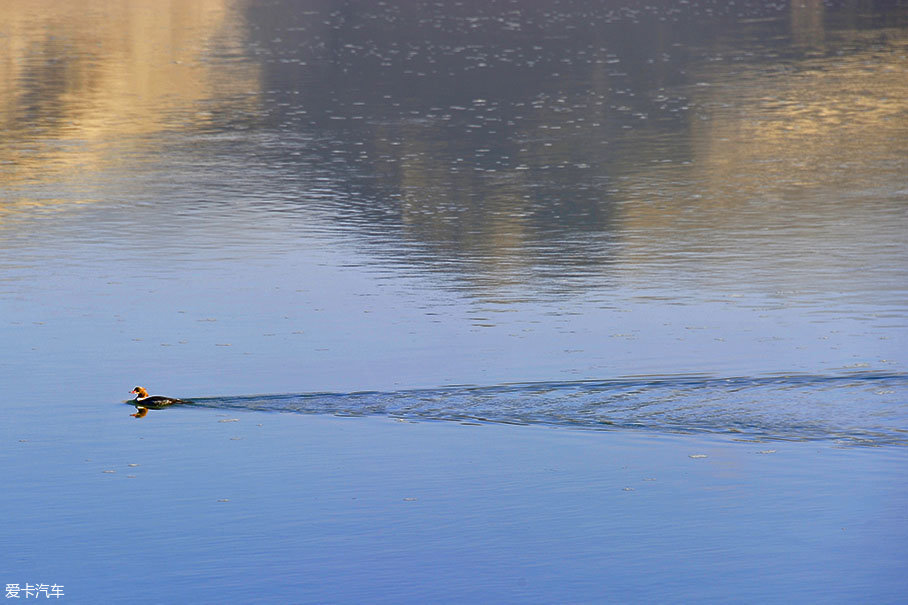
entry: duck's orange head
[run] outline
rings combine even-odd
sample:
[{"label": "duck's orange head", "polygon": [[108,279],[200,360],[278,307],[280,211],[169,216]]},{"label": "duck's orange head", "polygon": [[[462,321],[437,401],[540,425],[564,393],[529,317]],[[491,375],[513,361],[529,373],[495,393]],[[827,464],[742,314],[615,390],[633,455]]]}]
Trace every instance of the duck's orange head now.
[{"label": "duck's orange head", "polygon": [[143,387],[137,386],[131,391],[131,394],[133,394],[137,395],[142,398],[149,396],[147,392]]}]

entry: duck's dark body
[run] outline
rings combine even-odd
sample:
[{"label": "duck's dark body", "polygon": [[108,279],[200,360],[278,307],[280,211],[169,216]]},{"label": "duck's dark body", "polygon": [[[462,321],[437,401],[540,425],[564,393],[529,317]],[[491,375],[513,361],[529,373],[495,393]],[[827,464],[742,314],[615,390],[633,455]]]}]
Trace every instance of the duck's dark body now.
[{"label": "duck's dark body", "polygon": [[141,387],[135,387],[131,393],[137,395],[132,402],[137,408],[154,409],[161,409],[168,406],[176,404],[182,404],[189,403],[188,401],[164,396],[149,396],[146,390]]},{"label": "duck's dark body", "polygon": [[136,398],[133,403],[138,407],[145,407],[151,409],[160,409],[175,404],[180,404],[187,403],[187,401],[179,399],[160,396],[151,396],[143,398]]}]

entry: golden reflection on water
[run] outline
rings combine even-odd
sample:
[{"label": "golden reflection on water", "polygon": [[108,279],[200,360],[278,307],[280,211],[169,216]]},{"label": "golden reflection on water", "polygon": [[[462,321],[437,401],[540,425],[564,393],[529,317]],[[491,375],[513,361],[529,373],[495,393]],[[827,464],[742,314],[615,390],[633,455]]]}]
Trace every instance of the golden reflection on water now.
[{"label": "golden reflection on water", "polygon": [[[892,203],[905,166],[905,143],[908,139],[908,37],[903,30],[839,29],[827,35],[824,4],[820,0],[792,3],[789,14],[790,42],[781,42],[766,55],[793,53],[793,58],[739,60],[740,38],[720,39],[714,51],[725,58],[692,65],[690,83],[683,91],[691,108],[686,129],[653,139],[643,122],[608,142],[625,148],[610,154],[596,125],[608,118],[601,106],[590,102],[600,91],[608,106],[608,87],[601,84],[603,69],[593,64],[581,104],[571,105],[572,99],[557,109],[572,107],[571,113],[542,112],[511,137],[532,143],[512,154],[533,171],[591,165],[591,173],[607,176],[599,191],[600,204],[617,203],[616,229],[648,236],[625,239],[621,253],[636,266],[685,252],[739,248],[741,233],[759,234],[775,244],[796,233],[795,249],[814,239],[824,247],[860,244],[878,215],[855,216],[868,201]],[[438,243],[457,237],[455,246],[481,253],[483,248],[495,251],[494,260],[478,253],[488,264],[520,271],[532,264],[530,212],[522,185],[528,173],[512,169],[506,176],[475,178],[467,163],[444,190],[432,189],[433,175],[445,173],[447,157],[431,152],[431,143],[418,138],[439,136],[429,127],[414,131],[399,148],[400,166],[397,180],[404,192],[403,221],[415,238]],[[476,197],[482,199],[483,222],[471,226],[457,220],[450,210],[468,208]],[[576,195],[577,181],[563,181],[564,197]],[[562,133],[543,149],[538,143],[556,128]],[[851,215],[852,230],[842,227],[842,218]],[[590,222],[598,220],[592,211],[585,213]],[[455,234],[452,224],[463,228],[463,234]]]},{"label": "golden reflection on water", "polygon": [[[710,85],[695,87],[691,104],[701,109],[701,119],[690,120],[689,162],[658,165],[639,174],[647,190],[623,191],[621,195],[638,201],[622,207],[621,222],[624,231],[648,233],[649,238],[628,239],[622,251],[625,260],[638,267],[670,260],[676,270],[690,269],[689,276],[708,265],[713,273],[724,266],[734,271],[744,257],[763,257],[759,267],[765,277],[746,276],[745,280],[764,279],[777,288],[796,291],[825,288],[834,280],[838,291],[883,288],[892,279],[871,273],[843,273],[844,259],[898,240],[898,205],[904,202],[905,143],[908,139],[908,44],[904,41],[895,48],[857,53],[851,56],[805,60],[796,70],[751,70],[725,64],[696,75]],[[671,247],[652,246],[661,233]]]},{"label": "golden reflection on water", "polygon": [[[283,105],[308,115],[304,122],[283,122],[276,138],[301,133],[339,147],[353,142],[388,160],[356,166],[399,195],[390,213],[406,236],[444,259],[457,255],[472,262],[474,272],[500,283],[522,282],[528,269],[539,264],[539,243],[550,244],[544,262],[603,265],[603,257],[588,258],[588,248],[562,246],[561,236],[622,236],[621,254],[635,266],[687,251],[699,252],[710,238],[718,249],[735,249],[741,232],[802,225],[812,216],[834,223],[858,197],[882,184],[890,197],[903,167],[908,131],[908,41],[903,30],[825,29],[826,9],[820,0],[792,3],[786,19],[790,40],[761,42],[746,48],[753,53],[734,55],[752,41],[737,29],[707,48],[709,58],[654,67],[652,72],[615,75],[607,67],[614,57],[598,48],[590,59],[563,68],[565,79],[540,81],[537,87],[504,99],[472,93],[470,112],[451,112],[454,96],[437,98],[414,85],[407,109],[419,119],[388,118],[391,104],[379,91],[384,83],[407,72],[406,61],[386,73],[368,72],[368,52],[340,59],[339,48],[395,49],[401,29],[355,30],[326,26],[327,6],[298,22],[312,25],[285,47],[274,40],[291,29],[260,32],[254,47],[244,4],[221,0],[63,3],[0,1],[0,123],[6,135],[0,143],[0,174],[6,193],[0,216],[36,205],[53,206],[58,195],[68,195],[67,203],[91,201],[93,191],[84,184],[141,170],[167,151],[168,137],[178,140],[193,132],[230,130],[232,115],[253,121]],[[660,131],[645,121],[649,95],[678,99],[687,109],[664,120],[672,125]],[[342,100],[353,91],[364,100],[356,129],[334,129],[330,118],[344,118]],[[635,54],[668,55],[677,51],[671,39],[655,36],[653,48],[615,42],[626,58]],[[433,103],[471,123],[467,132],[426,114]],[[286,161],[294,172],[292,186],[305,191],[307,165]],[[452,42],[441,35],[425,44],[443,59]],[[292,4],[275,8],[277,22],[300,11]],[[370,80],[349,82],[346,60]],[[679,64],[690,74],[682,85],[668,76]],[[229,170],[244,170],[244,158],[231,156]],[[297,63],[297,72],[279,72],[276,64]],[[56,193],[36,194],[34,186],[48,185]],[[816,228],[810,237],[829,238],[830,231]],[[320,55],[329,35],[336,36],[332,48]],[[551,52],[578,52],[580,47],[567,46]],[[767,241],[780,242],[785,234],[776,231]],[[501,66],[503,80],[518,73]],[[486,155],[478,147],[499,147]],[[486,158],[501,155],[500,166]]]},{"label": "golden reflection on water", "polygon": [[790,3],[790,24],[794,43],[803,46],[819,46],[825,38],[825,32],[823,22],[825,10],[823,0],[795,0]]},{"label": "golden reflection on water", "polygon": [[[679,270],[686,262],[698,266],[709,253],[711,265],[727,263],[733,267],[745,255],[764,250],[767,270],[790,287],[810,287],[813,273],[837,266],[829,259],[894,236],[881,217],[897,214],[898,197],[904,198],[905,149],[908,136],[908,38],[903,30],[837,31],[840,47],[862,50],[842,53],[826,52],[822,2],[791,3],[791,34],[794,45],[810,47],[815,52],[799,59],[771,65],[719,61],[701,64],[694,75],[689,99],[695,109],[681,154],[628,170],[633,178],[620,180],[618,197],[632,202],[621,206],[621,226],[625,232],[649,234],[648,238],[628,238],[621,252],[635,267],[672,258]],[[672,242],[669,247],[652,246],[654,238]],[[871,276],[850,276],[856,287]],[[737,40],[729,39],[724,49],[732,53]]]},{"label": "golden reflection on water", "polygon": [[[216,111],[245,109],[252,111],[258,105],[259,73],[256,64],[243,58],[244,31],[234,2],[226,0],[162,0],[58,2],[54,0],[18,1],[0,1],[0,127],[6,135],[0,145],[0,179],[5,189],[52,182],[85,183],[126,159],[133,170],[137,159],[154,157],[156,142],[152,137],[169,129],[204,128]],[[0,212],[14,210],[14,204],[53,204],[52,200],[13,196],[0,207]]]},{"label": "golden reflection on water", "polygon": [[881,186],[892,186],[904,164],[905,143],[908,139],[908,39],[893,49],[863,52],[852,56],[806,60],[795,70],[752,70],[735,66],[714,67],[696,76],[705,85],[693,87],[692,104],[701,108],[700,119],[690,120],[689,161],[683,166],[676,163],[654,168],[648,180],[669,181],[682,204],[628,206],[625,218],[641,224],[676,224],[680,214],[690,214],[693,206],[704,222],[717,226],[764,227],[783,217],[773,214],[774,203],[755,206],[753,202],[787,201],[795,205],[803,201],[814,204],[809,213],[837,213],[858,200],[867,201],[867,194]]}]

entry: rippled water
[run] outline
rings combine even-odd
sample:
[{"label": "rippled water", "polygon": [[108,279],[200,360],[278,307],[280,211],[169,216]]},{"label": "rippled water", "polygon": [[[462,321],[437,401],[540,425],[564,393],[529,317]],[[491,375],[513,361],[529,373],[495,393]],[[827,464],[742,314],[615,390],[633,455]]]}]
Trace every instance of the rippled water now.
[{"label": "rippled water", "polygon": [[[646,7],[614,3],[305,3],[208,1],[167,5],[89,3],[86,7],[4,4],[0,169],[0,295],[3,374],[10,398],[41,401],[60,383],[80,386],[91,375],[90,399],[118,397],[138,382],[170,395],[383,391],[521,382],[608,381],[641,375],[709,376],[709,406],[637,418],[628,407],[618,414],[622,423],[710,425],[713,418],[741,412],[734,389],[719,389],[723,378],[805,374],[834,378],[855,371],[905,373],[908,266],[908,99],[906,13],[897,3],[866,10],[848,2],[784,5],[659,3]],[[861,431],[904,423],[904,388],[852,401],[850,390],[826,388],[799,400],[798,418]],[[482,416],[524,418],[510,397],[482,397]],[[787,418],[790,404],[760,408],[771,426]],[[582,412],[567,406],[548,417],[584,423]],[[468,416],[475,402],[455,397],[451,414]],[[527,402],[527,414],[551,403]]]},{"label": "rippled water", "polygon": [[[647,8],[582,3],[523,6],[513,3],[308,4],[207,2],[175,5],[170,18],[151,5],[6,6],[2,108],[0,243],[3,364],[14,398],[41,392],[16,376],[71,383],[93,375],[101,393],[141,383],[176,394],[336,391],[581,380],[605,381],[636,375],[704,374],[714,379],[804,373],[834,377],[857,368],[886,373],[905,372],[908,265],[908,103],[906,15],[897,5],[865,13],[848,4],[726,7],[668,3]],[[886,424],[904,423],[904,389],[856,400],[824,386],[800,402],[799,416],[850,426],[855,417],[889,416]],[[707,426],[722,407],[719,382],[709,382],[711,406],[661,417]],[[510,397],[482,397],[483,416],[524,418]],[[583,423],[581,410],[565,407],[549,416]],[[658,422],[634,417],[629,408],[618,415],[628,424]],[[729,387],[726,414],[739,409]],[[786,404],[761,414],[788,416]]]},{"label": "rippled water", "polygon": [[[605,585],[617,600],[804,600],[894,601],[904,594],[904,464],[908,403],[908,9],[902,0],[762,2],[579,0],[349,1],[221,0],[0,2],[0,468],[7,484],[0,502],[0,581],[65,583],[74,602],[165,600],[432,601],[600,600]],[[130,419],[122,402],[136,384],[196,404]],[[451,420],[484,426],[328,418],[327,414]],[[611,429],[610,433],[493,426],[489,423]],[[756,440],[775,440],[771,449],[754,451]]]},{"label": "rippled water", "polygon": [[567,426],[587,428],[647,428],[672,431],[732,433],[752,440],[798,440],[831,439],[847,445],[908,445],[905,425],[906,407],[903,400],[885,397],[906,390],[908,376],[901,374],[855,373],[836,376],[805,375],[719,379],[697,376],[647,377],[617,380],[513,384],[490,387],[454,387],[390,392],[318,393],[201,398],[190,401],[191,405],[227,410],[249,410],[346,415],[389,415],[394,417]]}]

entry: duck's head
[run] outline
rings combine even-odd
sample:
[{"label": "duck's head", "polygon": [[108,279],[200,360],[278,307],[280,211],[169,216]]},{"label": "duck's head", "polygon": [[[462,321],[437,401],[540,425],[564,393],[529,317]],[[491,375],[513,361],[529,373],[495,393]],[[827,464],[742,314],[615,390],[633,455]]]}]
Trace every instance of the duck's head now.
[{"label": "duck's head", "polygon": [[140,386],[136,386],[131,392],[131,394],[135,394],[136,395],[140,398],[144,398],[148,396],[147,390]]}]

